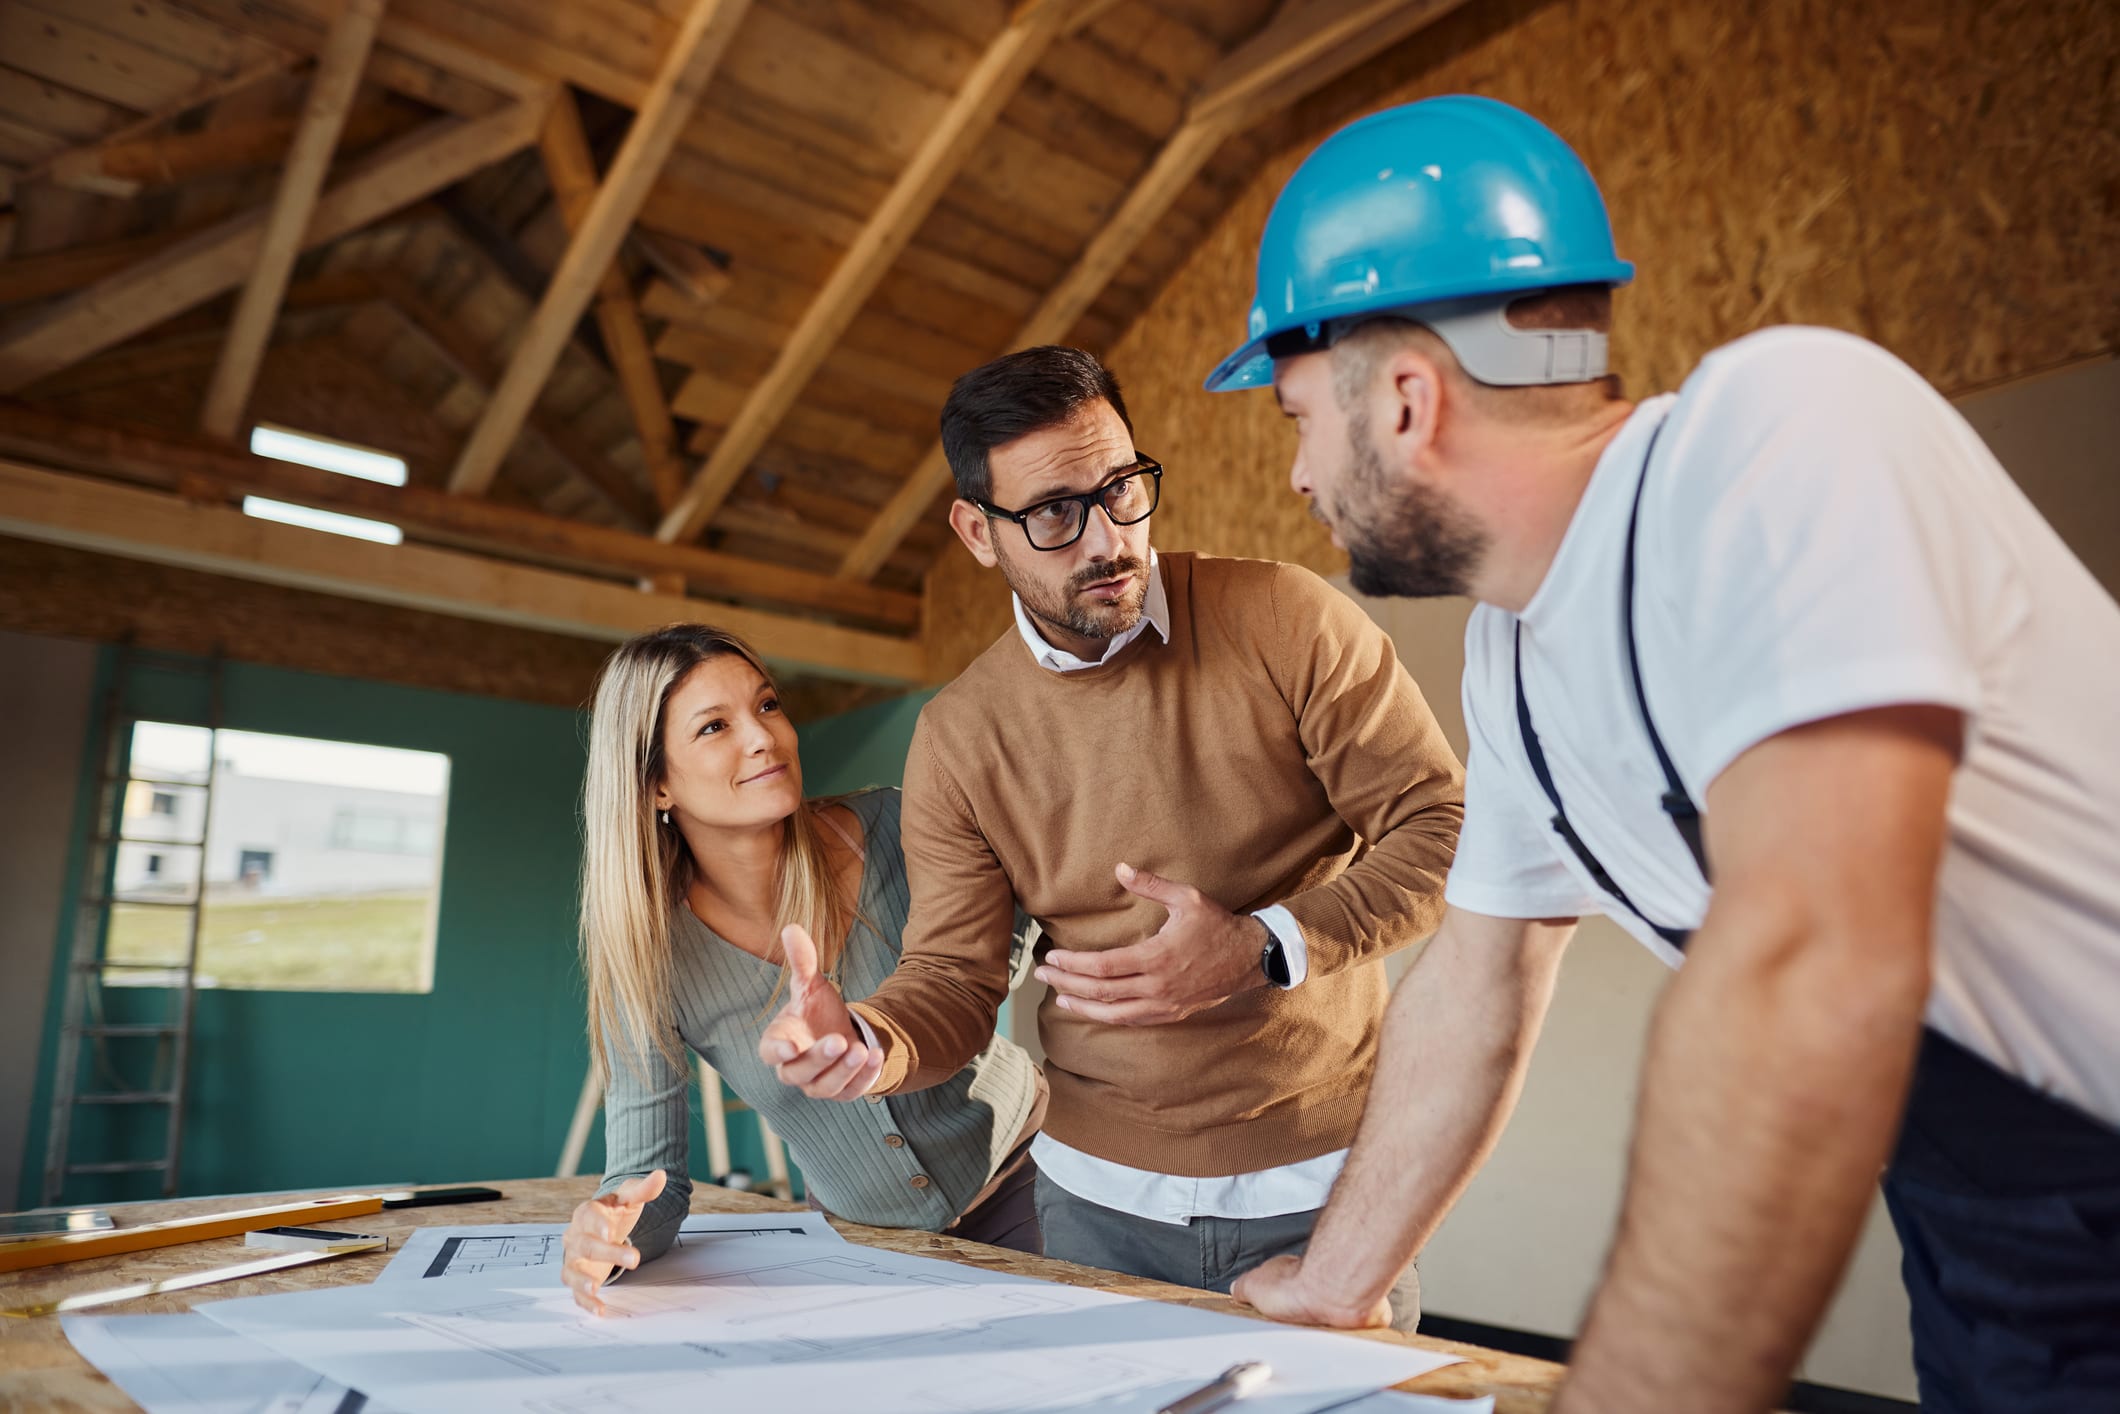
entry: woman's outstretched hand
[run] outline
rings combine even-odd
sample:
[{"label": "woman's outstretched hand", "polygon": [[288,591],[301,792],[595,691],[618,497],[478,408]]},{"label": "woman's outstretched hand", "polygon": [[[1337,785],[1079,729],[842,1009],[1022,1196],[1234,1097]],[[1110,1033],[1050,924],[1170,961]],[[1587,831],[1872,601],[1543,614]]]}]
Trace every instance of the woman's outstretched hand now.
[{"label": "woman's outstretched hand", "polygon": [[665,1171],[659,1169],[621,1185],[613,1192],[586,1200],[577,1207],[563,1236],[563,1280],[580,1306],[596,1315],[608,1314],[599,1291],[615,1268],[633,1269],[639,1265],[640,1253],[628,1240],[646,1205],[660,1195],[666,1183]]},{"label": "woman's outstretched hand", "polygon": [[863,1044],[858,1027],[833,982],[821,975],[817,946],[804,928],[790,925],[781,934],[791,980],[789,999],[764,1030],[758,1050],[761,1060],[772,1066],[783,1083],[796,1087],[811,1098],[846,1101],[864,1095],[880,1073],[883,1054]]}]

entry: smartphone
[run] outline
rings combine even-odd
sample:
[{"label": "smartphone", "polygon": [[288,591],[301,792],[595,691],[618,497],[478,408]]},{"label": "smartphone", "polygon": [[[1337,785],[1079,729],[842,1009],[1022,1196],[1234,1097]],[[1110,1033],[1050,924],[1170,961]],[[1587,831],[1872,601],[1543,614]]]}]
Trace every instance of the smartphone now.
[{"label": "smartphone", "polygon": [[113,1228],[114,1224],[107,1211],[92,1209],[62,1209],[45,1212],[25,1212],[0,1214],[0,1242],[22,1240]]}]

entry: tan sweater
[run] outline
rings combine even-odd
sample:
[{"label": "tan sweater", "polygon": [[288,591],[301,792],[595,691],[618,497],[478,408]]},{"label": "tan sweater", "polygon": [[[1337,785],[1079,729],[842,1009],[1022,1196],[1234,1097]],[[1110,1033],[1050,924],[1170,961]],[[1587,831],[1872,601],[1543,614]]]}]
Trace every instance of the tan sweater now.
[{"label": "tan sweater", "polygon": [[1014,904],[1044,925],[1046,947],[1100,951],[1143,940],[1163,924],[1163,908],[1122,891],[1112,873],[1121,860],[1192,885],[1234,912],[1285,904],[1302,927],[1309,977],[1293,991],[1259,986],[1176,1024],[1134,1028],[1089,1021],[1045,1003],[1039,1015],[1051,1096],[1047,1133],[1099,1158],[1151,1171],[1205,1177],[1258,1171],[1318,1156],[1351,1143],[1370,1076],[1387,988],[1381,957],[1434,931],[1462,814],[1462,768],[1384,633],[1349,600],[1303,568],[1175,553],[1159,557],[1170,608],[1170,641],[1149,632],[1098,667],[1061,675],[1039,666],[1013,627],[922,711],[906,767],[902,836],[912,900],[899,969],[858,1007],[886,1047],[880,1090],[917,1089],[943,1082],[988,1044],[1006,989]]}]

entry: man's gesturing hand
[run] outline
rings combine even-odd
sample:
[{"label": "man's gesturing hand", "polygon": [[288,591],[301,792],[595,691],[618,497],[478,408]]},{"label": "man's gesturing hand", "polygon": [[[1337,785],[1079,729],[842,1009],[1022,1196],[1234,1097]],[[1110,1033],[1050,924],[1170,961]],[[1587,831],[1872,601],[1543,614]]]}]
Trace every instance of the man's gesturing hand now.
[{"label": "man's gesturing hand", "polygon": [[862,1044],[856,1024],[834,984],[821,975],[817,947],[804,927],[790,926],[782,931],[782,943],[791,974],[789,999],[762,1034],[758,1050],[761,1060],[774,1067],[778,1078],[814,1099],[850,1100],[863,1096],[880,1072],[884,1055]]},{"label": "man's gesturing hand", "polygon": [[1177,1021],[1220,1003],[1248,988],[1265,984],[1259,960],[1268,937],[1265,924],[1254,917],[1234,915],[1195,889],[1121,863],[1115,872],[1121,885],[1131,893],[1163,905],[1169,912],[1163,927],[1145,941],[1101,952],[1054,950],[1035,973],[1055,990],[1059,1007],[1092,1020],[1128,1025],[1153,1025]]},{"label": "man's gesturing hand", "polygon": [[646,1205],[660,1195],[666,1183],[666,1173],[660,1169],[625,1183],[611,1193],[584,1201],[577,1207],[563,1236],[563,1281],[581,1307],[597,1315],[608,1314],[599,1290],[615,1267],[637,1268],[641,1256],[628,1240]]}]

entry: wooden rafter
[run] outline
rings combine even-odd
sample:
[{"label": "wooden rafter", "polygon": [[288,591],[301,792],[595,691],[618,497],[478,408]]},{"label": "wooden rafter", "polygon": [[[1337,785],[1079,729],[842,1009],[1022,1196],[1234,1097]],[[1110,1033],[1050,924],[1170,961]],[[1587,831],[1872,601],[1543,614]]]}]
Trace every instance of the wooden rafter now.
[{"label": "wooden rafter", "polygon": [[[87,145],[52,159],[46,178],[59,185],[129,198],[147,186],[164,186],[278,164],[287,153],[300,124],[295,116],[286,116],[184,132],[160,131]],[[364,104],[352,111],[340,136],[342,145],[361,147],[386,135],[396,116],[387,104]]]},{"label": "wooden rafter", "polygon": [[883,200],[846,251],[761,380],[657,532],[658,538],[676,542],[696,535],[725,500],[814,374],[1043,53],[1081,6],[1068,0],[1023,5],[982,55]]},{"label": "wooden rafter", "polygon": [[605,640],[617,640],[673,620],[708,619],[747,637],[772,661],[835,676],[907,683],[920,681],[924,658],[919,642],[731,605],[722,605],[418,544],[383,545],[257,520],[234,510],[163,492],[103,482],[0,459],[0,533],[412,608]]},{"label": "wooden rafter", "polygon": [[[1184,119],[1121,206],[1019,330],[1010,348],[1028,347],[1064,339],[1148,233],[1227,138],[1264,115],[1269,106],[1298,98],[1294,82],[1316,87],[1456,7],[1462,0],[1291,0],[1263,30],[1230,53],[1204,80]],[[852,581],[871,578],[951,481],[947,460],[938,442],[928,452],[842,560],[839,573]]]},{"label": "wooden rafter", "polygon": [[[675,430],[637,303],[620,262],[614,259],[605,269],[598,286],[595,306],[599,332],[642,447],[660,511],[667,511],[681,492],[682,471],[677,458]],[[562,91],[553,104],[539,145],[558,208],[570,233],[578,232],[596,191],[598,175],[572,94]]]},{"label": "wooden rafter", "polygon": [[[29,318],[0,329],[0,391],[13,392],[43,376],[85,358],[241,284],[260,252],[267,212],[258,207],[207,228]],[[321,196],[300,242],[306,249],[330,242],[408,205],[534,142],[543,119],[542,103],[515,103],[482,119],[441,119],[370,155]]]},{"label": "wooden rafter", "polygon": [[599,187],[520,342],[515,355],[450,475],[450,487],[459,493],[478,494],[486,490],[604,274],[748,6],[750,0],[695,0],[603,183]]},{"label": "wooden rafter", "polygon": [[245,494],[265,495],[323,509],[392,521],[416,533],[540,563],[632,577],[672,576],[708,595],[825,613],[900,631],[918,627],[919,597],[695,547],[667,545],[647,537],[478,498],[464,498],[417,486],[391,487],[262,457],[200,439],[143,428],[74,421],[30,405],[0,400],[0,452],[48,467],[75,470],[231,501]]},{"label": "wooden rafter", "polygon": [[236,306],[220,357],[209,384],[200,418],[201,428],[212,436],[234,438],[254,386],[260,362],[369,55],[383,9],[383,0],[347,0],[318,58],[302,120],[295,133],[256,256]]}]

